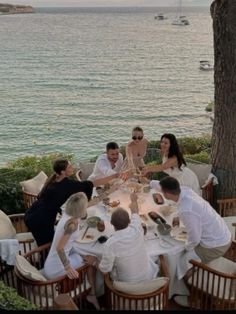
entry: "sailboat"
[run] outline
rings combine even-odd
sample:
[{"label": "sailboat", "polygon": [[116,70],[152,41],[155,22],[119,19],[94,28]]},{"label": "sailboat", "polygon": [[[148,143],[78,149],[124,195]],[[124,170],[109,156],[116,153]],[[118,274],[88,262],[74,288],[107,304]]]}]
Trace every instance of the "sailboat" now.
[{"label": "sailboat", "polygon": [[176,14],[176,18],[173,20],[172,25],[176,25],[181,26],[189,25],[190,24],[187,18],[185,17],[187,16],[182,15],[182,0],[179,0],[179,5],[178,10]]}]

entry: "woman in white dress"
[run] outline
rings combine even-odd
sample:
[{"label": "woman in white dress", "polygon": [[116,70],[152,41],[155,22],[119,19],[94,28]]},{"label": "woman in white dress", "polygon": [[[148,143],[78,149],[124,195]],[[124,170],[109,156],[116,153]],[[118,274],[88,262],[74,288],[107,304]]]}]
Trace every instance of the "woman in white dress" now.
[{"label": "woman in white dress", "polygon": [[[84,265],[84,260],[79,254],[74,251],[73,246],[74,242],[79,238],[79,230],[78,226],[81,219],[85,219],[87,216],[86,208],[88,207],[88,200],[86,194],[82,192],[79,192],[72,195],[67,201],[65,210],[57,226],[48,256],[45,262],[43,272],[48,279],[54,279],[67,274],[68,277],[72,279],[78,277],[78,272],[75,270]],[[90,267],[87,271],[88,278],[91,288],[89,295],[87,295],[87,300],[92,303],[93,303],[96,309],[101,309],[95,295],[95,284],[96,270],[94,267]]]},{"label": "woman in white dress", "polygon": [[167,133],[162,135],[161,140],[160,147],[161,145],[161,150],[162,164],[158,165],[151,166],[147,166],[143,169],[142,174],[145,175],[151,172],[164,172],[171,176],[175,178],[179,181],[180,185],[187,186],[193,189],[197,194],[201,195],[200,185],[197,177],[195,173],[190,169],[186,167],[186,163],[182,154],[179,147],[176,137],[172,133]]},{"label": "woman in white dress", "polygon": [[128,169],[136,172],[138,168],[140,171],[145,165],[143,157],[144,158],[145,157],[147,149],[148,144],[148,140],[144,137],[144,133],[142,128],[138,126],[132,129],[132,141],[129,142],[126,146],[126,157],[123,164],[122,169],[126,170]]}]

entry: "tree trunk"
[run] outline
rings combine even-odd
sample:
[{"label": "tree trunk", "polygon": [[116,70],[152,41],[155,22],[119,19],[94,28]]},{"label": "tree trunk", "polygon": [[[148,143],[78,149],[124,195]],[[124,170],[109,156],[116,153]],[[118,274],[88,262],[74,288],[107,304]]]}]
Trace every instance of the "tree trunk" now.
[{"label": "tree trunk", "polygon": [[212,140],[212,170],[219,180],[218,193],[217,198],[229,198],[236,197],[236,0],[214,0],[211,6],[211,14],[213,21],[214,43],[214,48],[215,60],[214,64],[215,70],[214,75],[215,91],[214,120]]}]

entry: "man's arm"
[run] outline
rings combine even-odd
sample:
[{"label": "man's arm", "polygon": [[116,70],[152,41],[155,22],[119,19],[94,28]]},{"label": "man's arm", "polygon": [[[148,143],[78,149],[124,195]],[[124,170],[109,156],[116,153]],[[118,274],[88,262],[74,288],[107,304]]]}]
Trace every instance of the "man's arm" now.
[{"label": "man's arm", "polygon": [[131,193],[130,195],[131,205],[130,203],[129,207],[131,210],[131,214],[139,214],[138,198],[138,195],[135,193]]},{"label": "man's arm", "polygon": [[86,263],[97,268],[101,273],[105,275],[106,274],[112,271],[115,260],[115,255],[114,255],[111,247],[106,246],[106,244],[105,244],[103,253],[101,261],[99,262],[98,258],[94,256],[85,256],[83,257]]},{"label": "man's arm", "polygon": [[202,228],[201,221],[200,217],[196,214],[193,215],[192,213],[186,212],[183,211],[181,214],[181,219],[186,228],[187,234],[187,242],[185,246],[186,250],[188,251],[192,250],[200,243],[201,239]]}]

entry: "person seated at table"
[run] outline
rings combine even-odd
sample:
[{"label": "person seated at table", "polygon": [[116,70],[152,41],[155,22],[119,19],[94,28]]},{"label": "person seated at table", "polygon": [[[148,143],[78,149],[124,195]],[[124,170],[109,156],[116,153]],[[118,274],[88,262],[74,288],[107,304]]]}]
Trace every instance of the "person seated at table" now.
[{"label": "person seated at table", "polygon": [[162,172],[162,171],[166,173],[170,176],[175,177],[179,181],[180,185],[187,186],[193,189],[197,194],[201,195],[201,191],[198,179],[195,173],[190,169],[186,167],[186,163],[182,153],[180,149],[176,137],[170,133],[166,133],[162,135],[160,144],[161,150],[162,164],[159,165],[147,166],[143,169],[142,174],[146,175],[151,172]]},{"label": "person seated at table", "polygon": [[172,177],[167,177],[160,180],[159,185],[164,196],[168,200],[175,202],[177,206],[177,211],[180,219],[183,223],[186,229],[187,235],[187,242],[185,246],[186,250],[190,252],[193,248],[203,263],[208,263],[217,258],[223,256],[229,248],[232,242],[231,233],[224,219],[212,208],[210,204],[191,189],[187,187],[180,186],[179,181]]},{"label": "person seated at table", "polygon": [[119,145],[115,142],[108,142],[106,146],[106,152],[99,156],[96,161],[92,174],[88,177],[88,180],[94,180],[110,176],[113,179],[118,178],[123,162],[123,157],[119,150]]},{"label": "person seated at table", "polygon": [[154,279],[158,275],[159,268],[158,264],[154,263],[149,256],[146,249],[144,239],[144,232],[141,224],[141,220],[139,216],[139,212],[137,200],[137,194],[134,193],[130,195],[131,201],[130,207],[131,211],[131,220],[126,210],[119,208],[112,213],[111,220],[111,224],[114,226],[115,232],[107,241],[104,245],[103,255],[100,261],[94,256],[85,256],[84,259],[88,264],[94,266],[104,274],[111,273],[112,280],[116,280],[130,282],[135,282]]},{"label": "person seated at table", "polygon": [[147,149],[148,144],[148,140],[144,137],[144,133],[142,128],[138,126],[132,129],[132,141],[129,142],[126,146],[126,157],[123,164],[122,169],[137,169],[137,168],[141,170],[145,165],[143,157],[144,158],[145,157]]},{"label": "person seated at table", "polygon": [[[78,274],[77,269],[84,265],[83,258],[77,253],[73,249],[74,242],[79,238],[79,233],[80,231],[78,227],[81,219],[85,219],[87,216],[88,199],[85,193],[79,192],[70,196],[66,204],[65,210],[56,228],[55,235],[54,235],[50,250],[44,265],[43,272],[47,279],[54,279],[66,274],[70,279],[74,279],[78,278]],[[89,302],[93,303],[97,310],[101,308],[95,295],[95,287],[96,271],[93,267],[89,267],[87,271],[88,279],[91,286],[90,294],[86,297]]]},{"label": "person seated at table", "polygon": [[[50,177],[49,177],[38,196],[38,198],[26,212],[25,215],[25,221],[26,225],[32,233],[36,241],[38,246],[45,244],[53,240],[54,229],[57,213],[61,213],[61,207],[71,195],[77,192],[84,192],[90,201],[94,187],[106,184],[113,178],[111,177],[107,177],[103,179],[89,180],[81,182],[74,179],[68,178],[74,174],[74,168],[68,159],[59,159],[54,162],[53,167],[55,173]],[[93,203],[98,203],[101,197],[96,200],[92,200]]]}]

